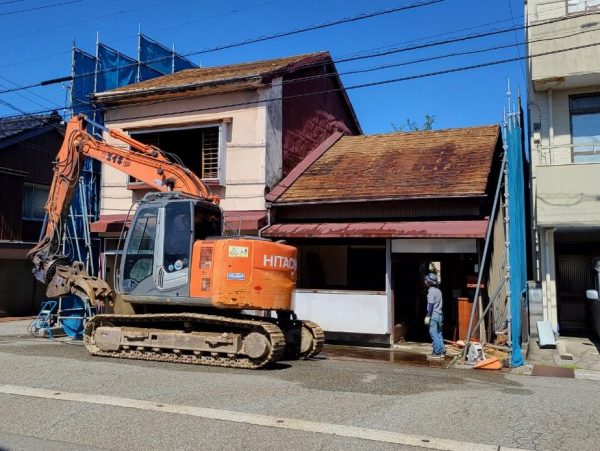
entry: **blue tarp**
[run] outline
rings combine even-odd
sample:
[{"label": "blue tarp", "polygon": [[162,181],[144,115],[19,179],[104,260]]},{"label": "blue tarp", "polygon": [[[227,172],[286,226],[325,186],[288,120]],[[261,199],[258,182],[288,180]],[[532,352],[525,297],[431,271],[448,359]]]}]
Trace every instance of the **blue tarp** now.
[{"label": "blue tarp", "polygon": [[95,57],[79,49],[74,48],[73,51],[73,73],[74,77],[71,95],[71,105],[73,109],[73,115],[82,112],[86,113],[90,106],[90,100],[89,95],[94,92],[96,61]]},{"label": "blue tarp", "polygon": [[139,61],[146,66],[162,74],[169,74],[173,72],[173,51],[162,45],[157,43],[144,35],[140,35],[139,52]]},{"label": "blue tarp", "polygon": [[139,60],[141,64],[140,71],[140,81],[155,77],[151,71],[154,71],[163,74],[167,74],[183,70],[197,67],[195,64],[161,44],[142,34],[139,35]]},{"label": "blue tarp", "polygon": [[508,239],[510,244],[509,249],[510,283],[511,342],[511,366],[518,367],[525,363],[522,353],[521,344],[521,330],[522,298],[526,290],[527,268],[526,247],[525,186],[524,182],[522,129],[518,114],[508,114],[504,137],[507,147],[507,159],[508,185],[505,189],[508,195],[508,206],[509,228]]},{"label": "blue tarp", "polygon": [[174,72],[178,72],[178,71],[186,69],[197,68],[198,66],[193,63],[185,58],[182,57],[176,54],[174,54]]},{"label": "blue tarp", "polygon": [[[140,34],[140,47],[139,62],[101,43],[97,44],[97,57],[77,48],[73,48],[73,81],[71,97],[72,114],[84,113],[98,123],[104,123],[102,110],[96,105],[92,104],[90,96],[94,93],[125,86],[136,82],[150,79],[179,70],[196,66],[170,49]],[[83,181],[89,220],[96,221],[99,217],[100,177],[101,163],[86,157],[81,173]],[[69,237],[77,236],[82,260],[86,261],[87,251],[84,245],[84,229],[82,217],[82,203],[77,189],[71,202],[75,219],[75,231],[69,217],[68,221]],[[73,243],[68,243],[66,252],[74,260],[79,258]],[[98,242],[93,240],[93,261],[97,262],[99,249]],[[90,127],[88,133],[99,133]],[[94,264],[96,271],[98,264]]]},{"label": "blue tarp", "polygon": [[136,77],[138,64],[137,61],[124,55],[117,51],[103,44],[98,44],[97,50],[98,58],[98,69],[96,85],[96,92],[100,92],[128,85],[136,82]]}]

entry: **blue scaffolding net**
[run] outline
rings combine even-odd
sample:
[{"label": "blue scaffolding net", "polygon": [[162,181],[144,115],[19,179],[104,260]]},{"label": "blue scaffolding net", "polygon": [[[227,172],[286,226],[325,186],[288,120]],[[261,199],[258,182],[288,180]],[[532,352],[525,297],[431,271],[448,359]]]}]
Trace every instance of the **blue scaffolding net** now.
[{"label": "blue scaffolding net", "polygon": [[508,243],[509,281],[511,356],[511,366],[517,367],[525,363],[522,353],[522,314],[526,311],[527,249],[526,234],[526,218],[525,191],[524,153],[522,123],[520,106],[515,112],[508,112],[505,118],[504,127],[504,137],[507,160],[505,191],[505,198],[508,205],[507,209],[508,231],[507,237]]},{"label": "blue scaffolding net", "polygon": [[[91,101],[94,93],[112,89],[198,66],[170,49],[139,32],[137,60],[128,56],[104,44],[97,42],[95,56],[73,46],[72,57],[71,115],[76,115],[80,113],[87,115],[100,124],[104,124],[104,115],[100,106]],[[100,191],[100,178],[101,164],[97,161],[87,158],[84,163],[80,179],[81,189],[75,190],[70,217],[67,223],[66,233],[69,238],[64,252],[73,259],[88,262],[96,262],[99,252],[98,240],[89,242],[89,223],[99,219]],[[97,276],[97,265],[90,264],[87,271]],[[90,127],[88,133],[95,134],[100,132]]]}]

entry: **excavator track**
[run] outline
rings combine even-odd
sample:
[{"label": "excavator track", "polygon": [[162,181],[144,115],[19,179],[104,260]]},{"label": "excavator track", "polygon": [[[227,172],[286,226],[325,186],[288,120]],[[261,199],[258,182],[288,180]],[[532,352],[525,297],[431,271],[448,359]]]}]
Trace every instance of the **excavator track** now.
[{"label": "excavator track", "polygon": [[[193,313],[182,314],[142,314],[128,315],[106,314],[96,315],[87,323],[84,334],[84,344],[90,354],[99,356],[154,361],[252,369],[260,369],[283,358],[286,344],[284,335],[278,326],[266,321],[233,318],[221,316]],[[176,326],[185,324],[185,330]],[[194,343],[201,344],[194,349]],[[203,332],[208,329],[213,332]],[[97,342],[100,337],[101,343]]]},{"label": "excavator track", "polygon": [[308,359],[317,355],[322,351],[325,340],[324,332],[320,326],[314,322],[306,320],[303,320],[302,323],[303,329],[306,329],[311,335],[311,345],[309,349],[301,354],[301,357]]}]

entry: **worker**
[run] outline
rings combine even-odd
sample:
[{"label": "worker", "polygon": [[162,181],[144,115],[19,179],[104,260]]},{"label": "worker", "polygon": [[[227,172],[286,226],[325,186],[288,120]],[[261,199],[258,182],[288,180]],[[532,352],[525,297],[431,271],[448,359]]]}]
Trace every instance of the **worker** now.
[{"label": "worker", "polygon": [[429,327],[429,331],[432,341],[433,348],[432,353],[428,358],[433,359],[444,359],[445,353],[444,343],[442,334],[443,314],[442,310],[443,304],[442,294],[438,286],[439,284],[437,274],[433,273],[427,273],[424,278],[424,283],[428,290],[427,295],[427,316],[425,317],[424,324]]}]

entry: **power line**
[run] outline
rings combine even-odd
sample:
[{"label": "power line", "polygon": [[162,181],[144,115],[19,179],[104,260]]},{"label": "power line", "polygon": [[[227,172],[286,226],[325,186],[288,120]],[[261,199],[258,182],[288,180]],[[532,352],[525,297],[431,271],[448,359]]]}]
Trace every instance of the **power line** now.
[{"label": "power line", "polygon": [[[515,45],[511,43],[479,49],[457,52],[411,60],[402,62],[376,66],[369,68],[359,69],[342,72],[337,72],[308,76],[282,81],[281,85],[286,85],[296,83],[345,75],[351,75],[359,73],[370,72],[391,68],[404,66],[408,65],[460,56],[476,54],[513,47]],[[541,38],[524,42],[522,44],[543,42],[567,38],[591,32],[598,31],[600,28],[598,27],[573,33],[545,38]],[[163,103],[171,101],[171,99],[162,99],[158,100],[150,100],[136,103],[136,106],[145,106]],[[197,98],[198,94],[191,94],[178,97],[178,100],[185,100]],[[220,96],[220,93],[210,93],[203,96],[204,97]],[[313,65],[307,65],[302,67],[303,69]]]},{"label": "power line", "polygon": [[[570,20],[575,16],[567,16],[531,24],[520,26],[516,26],[452,38],[444,40],[435,41],[376,52],[366,53],[367,54],[333,60],[334,63],[344,63],[364,59],[379,57],[402,52],[467,41],[510,32],[517,30],[523,30],[539,26]],[[106,72],[113,71],[118,68],[110,68],[99,71],[86,73],[73,76],[25,85],[19,88],[13,88],[8,90],[0,91],[0,94],[52,84],[61,81],[73,80],[77,78],[87,77]],[[210,50],[206,49],[180,55],[186,57],[192,55],[208,52]],[[143,62],[146,64],[163,61],[169,59],[164,57]],[[137,63],[120,66],[119,69],[136,66]],[[594,15],[599,14],[598,12],[592,12],[584,15]],[[382,14],[390,9],[377,12],[377,14]],[[437,2],[446,0],[433,0]],[[422,6],[426,5],[423,3],[418,3]],[[367,14],[376,14],[376,12],[372,12]],[[322,63],[315,63],[316,66]],[[303,30],[307,31],[309,29],[305,28]],[[582,17],[578,14],[577,18]],[[338,22],[345,19],[339,19]],[[212,51],[216,51],[214,47]]]},{"label": "power line", "polygon": [[[152,8],[159,5],[172,2],[174,0],[162,0],[154,3],[142,5],[131,8],[118,10],[110,13],[94,17],[89,17],[75,21],[46,28],[27,32],[15,35],[5,36],[0,38],[0,42],[12,39],[20,38],[34,34],[50,31],[62,28],[94,21],[96,20],[103,19],[117,15],[143,9]],[[63,54],[71,52],[70,50],[38,58],[22,61],[17,64],[20,64],[26,62],[33,61]],[[11,64],[0,66],[1,68],[10,67],[16,64]],[[77,0],[82,1],[84,0]]]},{"label": "power line", "polygon": [[[515,30],[514,35],[516,46],[517,54],[520,58],[521,54],[520,48],[518,42],[517,32]],[[512,3],[511,5],[512,0],[507,0],[511,17],[513,25],[515,25],[514,16],[512,8]],[[521,61],[520,65],[524,80],[525,79],[526,79],[525,71],[524,70],[523,64]]]},{"label": "power line", "polygon": [[48,5],[39,6],[26,9],[0,13],[0,16],[4,16],[23,13],[28,12],[51,8],[53,7],[82,2],[83,0],[70,0]]},{"label": "power line", "polygon": [[[527,60],[535,58],[582,49],[600,46],[600,42],[593,43],[529,55],[497,60],[473,65],[463,66],[437,71],[408,76],[389,79],[353,85],[345,88],[342,87],[278,97],[267,99],[218,105],[209,107],[197,108],[186,110],[181,110],[169,113],[162,112],[151,114],[122,117],[119,120],[126,120],[150,118],[155,117],[163,117],[188,113],[208,111],[236,107],[261,104],[287,99],[304,97],[335,92],[355,90],[395,83],[466,71],[523,60]],[[129,107],[116,106],[103,108],[102,111],[113,111]],[[165,102],[170,100],[164,100],[155,103]]]},{"label": "power line", "polygon": [[20,3],[24,1],[25,0],[6,0],[8,1],[4,1],[0,2],[0,6],[6,5],[7,4]]},{"label": "power line", "polygon": [[[356,16],[348,17],[311,26],[258,38],[243,41],[222,46],[218,48],[201,50],[197,52],[192,52],[188,54],[182,54],[181,56],[186,57],[194,54],[207,53],[211,51],[221,50],[240,46],[262,41],[290,35],[333,26],[345,23],[355,22],[369,18],[430,5],[447,1],[448,0],[420,0],[420,1],[406,5],[361,14]],[[17,88],[0,91],[0,94],[52,84],[59,81],[65,81],[72,80],[76,78],[85,77],[115,70],[115,68],[101,70],[78,75],[74,77],[62,77],[58,79],[34,83]],[[146,61],[145,64],[149,64],[164,61],[169,58],[163,57],[152,60]],[[122,66],[119,69],[136,66],[138,62]]]}]

